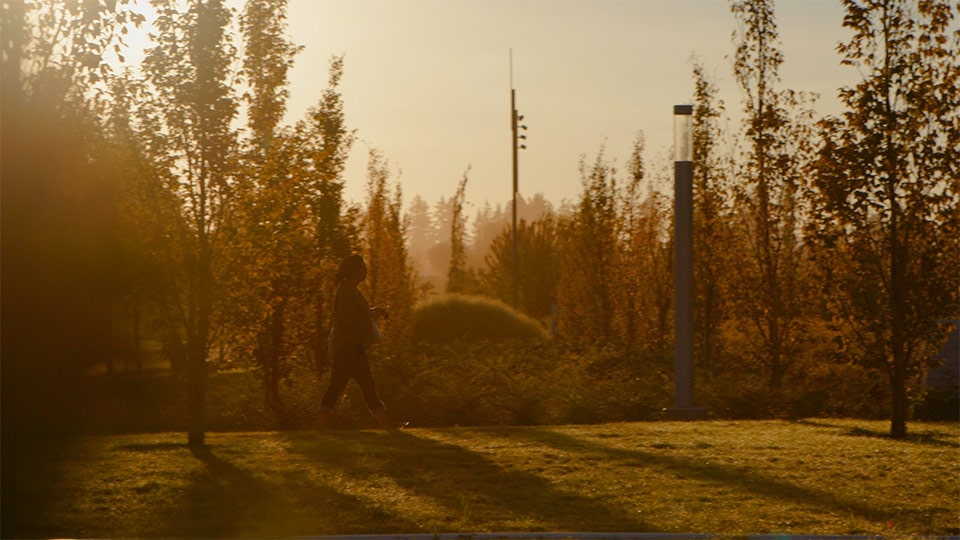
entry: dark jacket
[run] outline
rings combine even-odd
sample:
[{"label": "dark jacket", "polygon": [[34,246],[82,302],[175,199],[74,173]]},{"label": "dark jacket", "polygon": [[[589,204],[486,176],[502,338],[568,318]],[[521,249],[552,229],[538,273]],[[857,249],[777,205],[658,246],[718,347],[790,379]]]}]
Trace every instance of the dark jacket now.
[{"label": "dark jacket", "polygon": [[372,327],[373,322],[370,308],[366,300],[356,287],[346,284],[341,284],[336,289],[333,309],[331,330],[328,342],[329,352],[334,360],[341,355],[342,351],[352,349],[358,346],[364,347],[371,344],[373,340]]}]

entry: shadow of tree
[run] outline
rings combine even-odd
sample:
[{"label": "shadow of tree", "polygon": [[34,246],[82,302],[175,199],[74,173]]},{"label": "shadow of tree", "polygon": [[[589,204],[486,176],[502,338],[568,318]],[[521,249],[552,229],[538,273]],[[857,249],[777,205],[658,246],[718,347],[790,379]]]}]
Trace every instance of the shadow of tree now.
[{"label": "shadow of tree", "polygon": [[388,521],[397,522],[398,518],[379,509],[365,508],[362,500],[324,485],[303,485],[295,470],[279,476],[267,471],[247,470],[218,455],[215,446],[189,447],[191,455],[205,466],[191,475],[187,487],[178,499],[170,501],[169,507],[158,510],[149,530],[138,531],[137,536],[209,538],[262,537],[281,537],[356,532],[356,523],[340,520],[341,516],[349,514],[369,525]]},{"label": "shadow of tree", "polygon": [[[481,454],[463,447],[404,432],[400,436],[382,438],[380,446],[384,451],[372,459],[359,450],[371,447],[352,436],[343,453],[332,454],[320,451],[317,445],[295,445],[291,450],[305,453],[310,461],[320,468],[337,470],[339,474],[358,479],[369,480],[378,477],[388,478],[408,494],[429,502],[434,511],[442,513],[450,527],[465,530],[482,527],[492,530],[516,528],[524,523],[533,523],[548,530],[634,531],[639,532],[662,530],[655,525],[639,519],[628,509],[611,506],[604,501],[565,491],[552,484],[550,480],[528,471],[502,467]],[[393,532],[417,530],[394,527]]]},{"label": "shadow of tree", "polygon": [[[257,522],[273,520],[262,514],[272,506],[281,507],[268,485],[247,472],[216,456],[209,446],[190,447],[191,454],[206,466],[206,474],[195,474],[182,501],[183,505],[175,511],[172,525],[177,534],[198,537],[235,537],[241,535],[245,528],[251,527]],[[177,523],[186,524],[189,530],[178,529]]]},{"label": "shadow of tree", "polygon": [[868,437],[882,439],[891,441],[942,447],[960,448],[960,443],[953,441],[943,440],[948,435],[929,432],[921,433],[908,433],[905,438],[895,438],[890,436],[889,432],[872,430],[859,427],[852,427],[834,424],[828,422],[809,420],[801,420],[797,423],[817,427],[836,429],[840,433],[844,435],[856,437]]},{"label": "shadow of tree", "polygon": [[819,489],[801,486],[742,467],[711,463],[642,450],[618,448],[564,434],[546,428],[532,429],[516,432],[518,436],[567,452],[588,453],[596,454],[622,463],[624,467],[656,467],[674,472],[678,476],[708,481],[733,487],[741,491],[790,503],[819,507],[833,513],[854,514],[870,521],[886,521],[896,512],[899,520],[909,519],[909,512],[900,512],[895,509],[875,507],[858,500],[842,496],[828,486]]},{"label": "shadow of tree", "polygon": [[190,447],[187,443],[179,442],[160,442],[156,443],[136,443],[117,445],[111,447],[116,450],[131,452],[151,452],[182,449],[189,449]]}]

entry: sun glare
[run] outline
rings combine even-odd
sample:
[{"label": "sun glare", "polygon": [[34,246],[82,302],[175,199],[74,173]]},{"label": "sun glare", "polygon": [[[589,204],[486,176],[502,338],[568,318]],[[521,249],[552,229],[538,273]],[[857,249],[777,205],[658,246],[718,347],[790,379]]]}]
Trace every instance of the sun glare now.
[{"label": "sun glare", "polygon": [[154,22],[157,16],[156,10],[151,6],[148,0],[135,0],[126,8],[131,12],[144,16],[144,21],[138,25],[133,22],[129,22],[120,29],[118,50],[112,48],[108,51],[103,60],[114,69],[132,68],[136,71],[143,60],[145,52],[151,43],[150,35],[152,31]]}]

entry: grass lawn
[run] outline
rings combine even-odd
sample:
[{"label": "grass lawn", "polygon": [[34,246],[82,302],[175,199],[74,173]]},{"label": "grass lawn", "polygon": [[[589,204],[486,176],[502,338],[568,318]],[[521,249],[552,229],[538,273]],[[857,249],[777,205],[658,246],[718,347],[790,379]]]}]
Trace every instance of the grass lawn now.
[{"label": "grass lawn", "polygon": [[375,431],[311,431],[208,434],[208,447],[191,452],[180,432],[72,438],[65,447],[4,454],[2,537],[215,537],[319,535],[326,534],[563,531],[689,532],[730,535],[784,533],[805,534],[960,535],[960,425],[911,423],[912,438],[901,442],[886,438],[887,423],[847,420],[814,420],[800,422],[770,421],[614,424],[579,426],[411,429],[396,437]]}]

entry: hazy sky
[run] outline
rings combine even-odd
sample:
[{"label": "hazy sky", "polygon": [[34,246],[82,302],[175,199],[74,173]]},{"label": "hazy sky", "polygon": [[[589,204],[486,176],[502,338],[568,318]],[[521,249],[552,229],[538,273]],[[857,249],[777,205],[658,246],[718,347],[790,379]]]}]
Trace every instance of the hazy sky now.
[{"label": "hazy sky", "polygon": [[[646,133],[648,169],[671,167],[672,105],[691,102],[693,91],[691,56],[698,55],[719,89],[729,114],[735,118],[741,108],[741,96],[732,74],[732,35],[737,25],[725,0],[289,0],[289,38],[303,47],[290,74],[291,90],[287,119],[291,123],[303,117],[307,108],[316,104],[327,84],[330,57],[345,54],[345,71],[341,84],[347,123],[359,135],[346,170],[347,198],[363,201],[368,148],[378,148],[390,162],[394,180],[401,179],[406,203],[417,193],[433,204],[440,196],[451,197],[466,168],[471,165],[466,196],[470,204],[507,202],[511,197],[510,49],[513,53],[513,85],[517,92],[517,108],[525,117],[529,147],[519,153],[520,192],[527,197],[541,191],[552,202],[576,199],[580,189],[578,164],[583,154],[591,161],[604,144],[606,156],[622,164],[628,159],[638,130]],[[838,113],[837,88],[857,81],[856,69],[840,66],[835,46],[851,34],[842,27],[843,11],[838,0],[778,0],[774,6],[785,60],[780,71],[783,88],[820,93],[819,113]]]},{"label": "hazy sky", "polygon": [[[345,73],[341,83],[347,121],[360,138],[347,167],[347,196],[362,201],[368,147],[379,148],[402,180],[405,202],[418,193],[429,202],[452,195],[467,166],[471,165],[466,200],[475,204],[509,201],[511,187],[510,80],[510,48],[513,52],[513,85],[517,91],[517,107],[529,128],[527,148],[519,153],[520,192],[527,196],[541,191],[552,202],[576,198],[580,188],[578,163],[582,154],[592,160],[603,144],[607,155],[621,164],[628,159],[637,131],[646,133],[648,168],[673,164],[665,155],[672,141],[672,105],[691,101],[693,90],[691,55],[699,56],[719,87],[731,115],[740,109],[741,96],[732,74],[732,33],[737,27],[726,0],[462,0],[290,0],[289,33],[293,41],[305,47],[291,73],[290,119],[300,118],[326,86],[328,60],[333,54],[345,54]],[[843,11],[837,0],[778,0],[776,14],[785,61],[780,70],[783,88],[821,93],[818,112],[838,113],[837,88],[856,81],[856,70],[841,67],[834,47],[851,34],[841,26]]]}]

